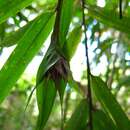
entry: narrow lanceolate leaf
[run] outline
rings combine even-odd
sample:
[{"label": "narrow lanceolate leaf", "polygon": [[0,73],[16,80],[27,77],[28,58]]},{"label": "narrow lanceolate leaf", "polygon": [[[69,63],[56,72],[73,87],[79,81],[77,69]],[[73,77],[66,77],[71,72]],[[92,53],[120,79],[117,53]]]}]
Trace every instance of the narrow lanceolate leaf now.
[{"label": "narrow lanceolate leaf", "polygon": [[102,8],[95,6],[88,5],[86,6],[88,10],[88,15],[89,15],[103,23],[108,26],[116,29],[127,34],[130,34],[130,27],[129,20],[130,22],[130,17],[123,16],[123,19],[120,20],[119,17],[120,16],[116,13],[110,10],[106,10]]},{"label": "narrow lanceolate leaf", "polygon": [[63,47],[64,43],[66,39],[66,35],[67,35],[69,28],[72,17],[73,9],[74,0],[63,0],[61,14],[60,19],[60,23],[59,38],[59,42],[61,47]]},{"label": "narrow lanceolate leaf", "polygon": [[50,46],[46,54],[43,59],[42,63],[41,63],[39,68],[38,71],[36,80],[36,84],[37,88],[36,86],[37,101],[39,112],[37,123],[36,130],[42,130],[45,126],[51,112],[56,94],[57,89],[56,89],[54,81],[52,80],[49,74],[47,76],[47,73],[51,67],[53,67],[60,58],[56,51],[55,52],[55,48],[51,47]]},{"label": "narrow lanceolate leaf", "polygon": [[107,86],[106,83],[103,82],[99,77],[91,76],[91,82],[93,90],[97,98],[101,104],[104,109],[112,119],[118,127],[118,130],[130,130],[130,120],[129,122],[128,118],[124,112],[121,107],[118,103],[115,98],[110,91]]},{"label": "narrow lanceolate leaf", "polygon": [[83,99],[77,107],[71,117],[68,121],[66,125],[65,130],[81,130],[85,127],[83,126],[86,126],[88,115],[87,100],[85,99]]},{"label": "narrow lanceolate leaf", "polygon": [[0,0],[0,24],[3,22],[9,17],[14,15],[22,9],[26,7],[30,4],[32,4],[30,3],[34,0]]},{"label": "narrow lanceolate leaf", "polygon": [[63,51],[65,55],[66,58],[70,61],[74,54],[77,48],[79,43],[80,43],[82,33],[81,26],[79,26],[75,28],[71,31],[73,32],[70,32],[70,33],[66,41],[66,42],[63,47]]},{"label": "narrow lanceolate leaf", "polygon": [[34,19],[34,20],[30,22],[26,25],[19,29],[19,30],[12,32],[4,37],[4,38],[0,43],[0,47],[7,47],[17,44],[15,43],[19,43],[18,42],[24,34],[34,21],[36,21],[36,19]]},{"label": "narrow lanceolate leaf", "polygon": [[118,130],[112,119],[105,114],[102,110],[96,110],[95,112],[94,110],[93,117],[93,122],[94,130]]},{"label": "narrow lanceolate leaf", "polygon": [[11,55],[3,67],[0,72],[0,91],[2,92],[0,98],[0,102],[2,102],[18,79],[25,69],[26,67],[32,59],[37,53],[43,44],[44,40],[45,41],[49,34],[52,29],[53,24],[54,20],[54,16],[53,13],[44,13],[46,14],[42,14],[30,27],[26,32],[19,42],[18,45],[12,53]]},{"label": "narrow lanceolate leaf", "polygon": [[66,81],[63,79],[61,79],[58,84],[57,87],[59,94],[61,103],[61,107],[63,103],[64,93],[66,87],[67,81]]},{"label": "narrow lanceolate leaf", "polygon": [[56,91],[58,90],[56,90],[54,82],[50,79],[44,79],[37,87],[37,92],[36,90],[37,98],[38,108],[39,110],[39,114],[37,122],[36,130],[43,130],[44,127],[48,119],[52,109],[56,95]]}]

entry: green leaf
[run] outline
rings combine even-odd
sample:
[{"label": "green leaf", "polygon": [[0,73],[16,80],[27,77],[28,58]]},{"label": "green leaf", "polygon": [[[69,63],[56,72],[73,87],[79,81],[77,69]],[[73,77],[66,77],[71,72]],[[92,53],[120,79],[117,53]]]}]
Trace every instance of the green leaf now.
[{"label": "green leaf", "polygon": [[124,112],[121,107],[118,103],[115,98],[110,91],[106,84],[106,83],[103,82],[99,77],[91,76],[91,82],[93,90],[97,98],[101,104],[104,109],[112,119],[118,127],[119,130],[130,130],[130,120],[129,122],[128,118]]},{"label": "green leaf", "polygon": [[73,10],[73,8],[74,0],[63,0],[61,13],[60,20],[60,26],[59,35],[59,39],[60,47],[63,47],[64,43],[66,39],[66,36],[68,32],[72,16]]},{"label": "green leaf", "polygon": [[12,53],[11,55],[3,67],[0,72],[0,82],[1,80],[0,87],[0,91],[2,92],[0,98],[0,102],[2,102],[18,79],[32,59],[37,53],[43,44],[52,29],[53,24],[54,20],[53,13],[44,13],[46,14],[42,14],[30,27],[26,32],[19,42],[18,45]]},{"label": "green leaf", "polygon": [[117,88],[118,86],[120,88],[122,86],[130,86],[130,76],[124,76],[120,78],[118,84]]},{"label": "green leaf", "polygon": [[93,117],[94,130],[118,130],[114,123],[112,119],[105,114],[102,110],[96,110],[95,112],[94,110]]},{"label": "green leaf", "polygon": [[[101,56],[105,53],[108,59],[109,59],[109,56],[110,54],[108,53],[108,49],[110,49],[113,43],[113,39],[109,38],[101,42],[100,42],[100,44],[98,44],[98,47],[94,51],[96,51],[97,49],[100,49],[100,53],[99,54],[95,55],[96,62],[98,64],[100,61]],[[108,54],[107,53],[108,53]]]},{"label": "green leaf", "polygon": [[33,0],[0,0],[0,24],[6,20],[7,20],[7,18],[14,15],[22,9],[26,7],[30,4],[31,4]]},{"label": "green leaf", "polygon": [[33,22],[37,20],[38,19],[34,19],[34,20],[28,23],[28,24],[16,31],[14,31],[5,36],[3,40],[0,42],[0,46],[3,47],[8,47],[13,45],[17,43],[21,38],[27,30],[32,24]]},{"label": "green leaf", "polygon": [[86,15],[89,15],[98,20],[104,24],[108,26],[116,29],[129,35],[130,33],[130,27],[129,20],[130,22],[130,17],[123,16],[123,19],[119,19],[119,14],[118,14],[114,11],[110,10],[106,10],[106,9],[95,6],[90,5],[86,5],[86,6],[88,10],[88,14]]},{"label": "green leaf", "polygon": [[88,113],[87,100],[85,99],[84,98],[76,108],[70,119],[68,121],[66,125],[65,130],[81,130],[85,127],[83,126],[86,126],[88,115]]},{"label": "green leaf", "polygon": [[2,41],[5,35],[5,23],[2,23],[0,26],[0,43]]},{"label": "green leaf", "polygon": [[68,80],[68,83],[71,88],[72,88],[78,93],[82,96],[84,96],[85,92],[86,91],[82,88],[80,86],[79,82],[75,81],[72,76],[72,74]]},{"label": "green leaf", "polygon": [[56,63],[60,58],[59,54],[56,52],[55,47],[51,46],[50,46],[47,52],[46,53],[46,54],[42,61],[40,65],[37,73],[37,76],[36,81],[38,85],[44,77],[47,71],[55,64],[56,64]]},{"label": "green leaf", "polygon": [[61,103],[61,107],[63,103],[64,93],[66,87],[67,81],[66,81],[63,79],[61,79],[58,84],[57,87],[59,94]]},{"label": "green leaf", "polygon": [[129,87],[130,85],[130,76],[124,76],[120,78],[118,82],[118,84],[115,89],[116,91],[116,95],[122,86]]},{"label": "green leaf", "polygon": [[37,100],[39,112],[39,114],[37,122],[36,130],[42,130],[44,127],[48,119],[52,109],[56,95],[56,90],[57,92],[55,85],[53,81],[49,79],[44,79],[37,87],[36,92],[37,96]]},{"label": "green leaf", "polygon": [[77,48],[79,43],[80,43],[82,33],[81,26],[79,26],[75,28],[71,31],[73,32],[70,32],[70,33],[66,41],[66,42],[63,47],[63,50],[66,58],[70,61],[74,54]]}]

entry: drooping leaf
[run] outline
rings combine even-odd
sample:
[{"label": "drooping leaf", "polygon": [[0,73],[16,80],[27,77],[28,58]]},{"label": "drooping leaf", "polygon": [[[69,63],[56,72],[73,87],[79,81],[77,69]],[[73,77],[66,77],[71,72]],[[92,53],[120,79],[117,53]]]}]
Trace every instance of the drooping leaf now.
[{"label": "drooping leaf", "polygon": [[96,49],[95,50],[99,48],[100,49],[104,51],[108,48],[110,48],[113,42],[113,39],[111,38],[107,38],[109,39],[106,39],[101,42],[100,43]]},{"label": "drooping leaf", "polygon": [[130,128],[130,120],[129,122],[128,118],[124,112],[121,107],[118,103],[115,98],[110,91],[106,84],[106,83],[103,82],[99,77],[91,76],[91,82],[93,91],[99,101],[104,109],[112,119],[118,127],[119,130],[129,130]]},{"label": "drooping leaf", "polygon": [[106,9],[113,10],[114,11],[116,6],[118,5],[119,1],[120,0],[115,0],[109,1],[111,0],[106,0],[105,7]]},{"label": "drooping leaf", "polygon": [[100,7],[90,5],[86,5],[86,7],[88,10],[88,15],[89,15],[98,20],[104,24],[108,26],[116,29],[129,35],[130,33],[130,27],[129,20],[130,22],[130,17],[123,16],[123,19],[120,20],[119,17],[118,13],[117,13],[113,11],[104,9]]},{"label": "drooping leaf", "polygon": [[49,74],[49,70],[57,63],[60,58],[60,57],[56,51],[54,46],[50,46],[46,53],[46,54],[43,59],[40,65],[37,73],[36,82],[37,90],[36,88],[37,97],[37,101],[39,112],[37,123],[36,130],[40,130],[43,129],[46,124],[47,121],[51,112],[54,101],[56,94],[57,88],[56,90],[55,81],[52,79],[51,74],[50,72]]},{"label": "drooping leaf", "polygon": [[16,31],[12,32],[4,37],[4,39],[0,42],[0,46],[3,47],[8,47],[13,45],[17,43],[21,38],[24,34],[34,21],[36,21],[36,19],[34,19],[34,20],[28,23],[28,24]]},{"label": "drooping leaf", "polygon": [[61,107],[63,103],[64,92],[66,87],[67,81],[66,81],[63,79],[62,78],[59,82],[58,86],[57,87],[59,94],[61,103]]},{"label": "drooping leaf", "polygon": [[111,38],[109,38],[101,42],[100,43],[96,49],[95,48],[95,52],[97,49],[100,49],[100,53],[96,55],[95,54],[96,63],[98,64],[102,55],[105,53],[108,59],[109,59],[110,55],[110,52],[109,54],[107,50],[110,49],[113,43],[113,39]]},{"label": "drooping leaf", "polygon": [[85,99],[84,98],[76,108],[70,119],[68,121],[65,127],[65,130],[82,130],[87,123],[88,113],[87,100]]},{"label": "drooping leaf", "polygon": [[74,89],[77,93],[81,94],[81,96],[85,96],[86,94],[86,90],[82,87],[84,86],[80,86],[79,82],[75,81],[72,76],[73,75],[71,75],[68,81],[68,85]]},{"label": "drooping leaf", "polygon": [[[65,68],[63,69],[62,67],[64,66],[61,66],[65,64],[62,64],[63,58],[61,58],[61,57],[57,52],[55,47],[54,46],[50,46],[44,58],[43,59],[42,63],[40,65],[37,75],[37,85],[39,85],[42,81],[43,80],[47,78],[47,76],[49,81],[49,79],[54,82],[56,91],[58,90],[60,98],[61,103],[61,107],[62,109],[62,105],[64,92],[66,85],[66,81],[61,78],[63,78],[65,74],[63,72],[63,76],[62,73],[62,69],[64,70]],[[45,120],[42,124],[41,128],[44,128],[45,125],[48,117],[49,117],[49,113],[47,118],[46,116],[45,119],[42,120]],[[41,95],[40,93],[43,91],[38,91],[36,96]],[[45,107],[44,111],[41,112],[44,113],[47,111]],[[39,125],[38,126],[37,125],[38,129],[39,130],[40,130]],[[41,98],[42,99],[43,99],[42,95]],[[39,113],[40,115],[40,111],[39,109]]]},{"label": "drooping leaf", "polygon": [[118,130],[112,119],[105,114],[102,110],[97,110],[93,112],[93,122],[94,130]]},{"label": "drooping leaf", "polygon": [[[57,63],[60,59],[61,58],[59,54],[54,50],[56,48],[53,48],[52,50],[51,45],[47,52],[44,58],[43,59],[43,60],[39,67],[37,75],[37,84],[39,84],[43,78],[45,78],[46,73],[52,68],[53,70],[53,68]],[[61,101],[62,103],[65,88],[66,84],[65,80],[62,79],[62,77],[57,77],[59,78],[54,80],[57,90],[58,90]],[[58,68],[59,70],[62,68]]]},{"label": "drooping leaf", "polygon": [[26,107],[25,105],[24,113],[25,113],[30,102],[34,92],[37,87],[37,86],[33,88],[27,100]]},{"label": "drooping leaf", "polygon": [[32,59],[37,53],[48,36],[52,28],[54,20],[54,16],[53,13],[44,13],[46,14],[42,14],[30,27],[26,32],[19,42],[18,45],[12,53],[11,55],[3,67],[0,72],[0,91],[2,92],[0,98],[0,102],[4,101],[3,100],[7,95],[20,76],[23,72],[26,67]]},{"label": "drooping leaf", "polygon": [[78,44],[79,44],[81,39],[82,31],[80,26],[79,26],[75,28],[74,28],[70,34],[69,35],[67,39],[65,44],[64,45],[63,50],[66,58],[70,61],[74,54],[77,48]]},{"label": "drooping leaf", "polygon": [[38,103],[39,114],[37,122],[36,130],[43,130],[44,127],[48,119],[52,109],[56,95],[56,90],[57,92],[54,82],[50,79],[44,79],[37,87],[36,91],[37,97],[37,105]]},{"label": "drooping leaf", "polygon": [[31,4],[33,0],[0,0],[0,24],[3,22],[9,17],[14,15],[22,9],[26,7],[30,4]]}]

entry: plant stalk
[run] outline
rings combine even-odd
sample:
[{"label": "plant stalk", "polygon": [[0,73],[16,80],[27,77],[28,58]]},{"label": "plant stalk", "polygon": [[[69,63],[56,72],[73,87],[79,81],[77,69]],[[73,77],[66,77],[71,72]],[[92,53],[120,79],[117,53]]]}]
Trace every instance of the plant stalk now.
[{"label": "plant stalk", "polygon": [[88,90],[87,99],[89,100],[87,100],[89,108],[89,118],[88,122],[89,130],[93,130],[93,125],[92,110],[92,101],[91,86],[90,77],[91,79],[90,75],[91,77],[90,67],[88,53],[87,37],[87,33],[86,32],[87,28],[85,22],[85,14],[84,10],[85,8],[85,4],[84,0],[81,0],[82,4],[82,11],[83,25],[84,29],[85,41],[85,49],[86,53],[87,67],[87,71],[88,85]]},{"label": "plant stalk", "polygon": [[122,18],[122,0],[119,0],[119,16],[121,20]]}]

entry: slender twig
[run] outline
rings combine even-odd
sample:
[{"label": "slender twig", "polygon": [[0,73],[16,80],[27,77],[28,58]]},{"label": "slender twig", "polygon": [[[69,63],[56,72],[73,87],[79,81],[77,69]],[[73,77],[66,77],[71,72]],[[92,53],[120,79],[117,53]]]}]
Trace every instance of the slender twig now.
[{"label": "slender twig", "polygon": [[119,0],[119,16],[121,20],[122,18],[122,0]]},{"label": "slender twig", "polygon": [[56,13],[56,20],[55,21],[54,28],[51,38],[51,45],[55,44],[54,45],[56,46],[58,42],[59,36],[60,31],[59,33],[60,29],[60,21],[62,6],[63,0],[58,0],[56,11],[57,15]]},{"label": "slender twig", "polygon": [[84,0],[80,0],[82,1],[82,13],[83,17],[82,15],[83,21],[84,32],[85,38],[85,48],[86,52],[87,64],[87,71],[88,85],[88,92],[87,96],[89,108],[89,121],[88,119],[89,129],[92,130],[93,130],[93,126],[92,115],[92,98],[91,91],[90,76],[91,76],[90,67],[88,53],[87,37],[86,31],[87,29],[85,22],[85,14],[84,10],[85,8],[85,4]]}]

